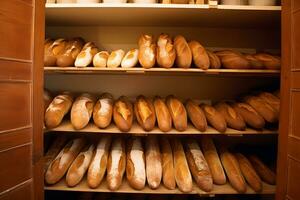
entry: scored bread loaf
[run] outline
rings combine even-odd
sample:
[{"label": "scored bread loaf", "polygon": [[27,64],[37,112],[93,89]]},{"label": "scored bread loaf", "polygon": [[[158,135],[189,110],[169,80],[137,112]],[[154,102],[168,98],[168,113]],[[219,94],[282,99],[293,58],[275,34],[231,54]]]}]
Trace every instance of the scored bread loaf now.
[{"label": "scored bread loaf", "polygon": [[93,66],[99,68],[105,68],[107,66],[107,62],[109,55],[110,54],[106,51],[101,51],[96,54],[95,55],[93,59]]},{"label": "scored bread loaf", "polygon": [[259,94],[259,97],[269,104],[276,112],[279,116],[280,108],[280,99],[276,96],[271,93],[267,92],[263,92]]},{"label": "scored bread loaf", "polygon": [[250,161],[257,173],[263,181],[269,184],[274,185],[276,184],[276,178],[275,173],[256,156],[255,155],[251,155],[248,157]]},{"label": "scored bread loaf", "polygon": [[68,170],[67,174],[66,175],[66,182],[69,187],[73,187],[77,185],[82,179],[90,164],[94,151],[95,146],[92,144],[90,145],[86,145],[73,162]]},{"label": "scored bread loaf", "polygon": [[173,96],[171,95],[166,98],[166,103],[173,122],[175,128],[179,131],[185,131],[187,128],[187,114],[184,105],[181,103],[182,102]]},{"label": "scored bread loaf", "polygon": [[159,187],[162,177],[162,165],[160,149],[158,141],[157,136],[153,135],[154,136],[148,136],[145,143],[146,167],[146,172],[147,182],[150,188],[152,189],[156,189]]},{"label": "scored bread loaf", "polygon": [[249,61],[250,65],[250,68],[255,69],[262,69],[264,68],[264,64],[259,60],[252,55],[250,54],[245,54],[245,58]]},{"label": "scored bread loaf", "polygon": [[145,159],[144,151],[141,139],[138,137],[133,137],[128,140],[126,153],[127,151],[126,173],[127,179],[130,186],[135,189],[140,190],[144,188],[145,186],[146,180]]},{"label": "scored bread loaf", "polygon": [[207,123],[205,115],[203,111],[200,107],[195,101],[191,100],[187,100],[186,104],[186,108],[189,118],[195,127],[202,132],[206,131],[207,127]]},{"label": "scored bread loaf", "polygon": [[93,110],[95,103],[96,98],[92,95],[87,93],[84,93],[79,96],[76,99],[73,104],[71,111],[71,122],[74,128],[78,130],[84,128],[89,122],[92,115]]},{"label": "scored bread loaf", "polygon": [[158,96],[156,96],[154,100],[154,107],[157,120],[158,126],[161,131],[166,132],[170,131],[172,127],[172,119],[171,117],[167,106],[162,98]]},{"label": "scored bread loaf", "polygon": [[57,59],[58,55],[62,53],[64,50],[66,46],[67,42],[65,39],[59,38],[60,39],[56,39],[53,43],[51,40],[47,40],[45,43],[44,60],[44,65],[47,66],[55,66],[56,64]]},{"label": "scored bread loaf", "polygon": [[107,166],[108,156],[111,143],[111,137],[109,136],[103,136],[99,141],[96,148],[90,165],[87,174],[87,183],[90,188],[97,188],[100,184],[105,174]]},{"label": "scored bread loaf", "polygon": [[113,191],[116,191],[121,185],[126,166],[126,157],[125,142],[123,138],[121,137],[117,137],[113,139],[111,146],[111,151],[110,149],[107,165],[107,173],[106,177],[108,188]]},{"label": "scored bread loaf", "polygon": [[210,68],[213,69],[217,69],[221,68],[221,62],[219,58],[216,54],[212,52],[207,50],[206,52],[207,52],[209,58],[210,64]]},{"label": "scored bread loaf", "polygon": [[154,128],[156,120],[155,111],[154,107],[150,99],[147,98],[141,95],[137,97],[135,102],[134,105],[134,109],[136,118],[140,126],[146,131],[150,131]]},{"label": "scored bread loaf", "polygon": [[227,123],[226,123],[225,119],[220,112],[216,110],[213,106],[206,104],[202,104],[201,107],[203,110],[205,114],[207,120],[209,124],[213,127],[218,131],[222,133],[226,131],[227,127]]},{"label": "scored bread loaf", "polygon": [[174,44],[176,52],[176,61],[177,67],[184,68],[188,68],[191,66],[192,60],[192,53],[188,44],[186,40],[183,36],[179,35],[174,38]]},{"label": "scored bread loaf", "polygon": [[164,186],[169,189],[175,189],[176,185],[174,170],[174,165],[172,148],[170,143],[168,139],[165,137],[163,137],[159,139],[160,143],[161,156],[162,164],[162,177]]},{"label": "scored bread loaf", "polygon": [[131,102],[129,101],[127,97],[123,96],[121,96],[115,103],[113,109],[113,115],[114,121],[116,125],[121,131],[128,132],[131,128],[133,120],[133,110]]},{"label": "scored bread loaf", "polygon": [[245,103],[235,103],[231,106],[235,109],[236,112],[240,114],[246,123],[247,124],[253,128],[258,129],[262,129],[265,125],[265,121],[263,117],[254,110],[249,104]]},{"label": "scored bread loaf", "polygon": [[220,59],[223,67],[227,69],[249,69],[250,67],[250,62],[240,53],[236,51],[230,50],[222,50],[224,51],[219,51],[215,52],[216,54]]},{"label": "scored bread loaf", "polygon": [[244,177],[252,189],[256,192],[260,192],[262,189],[262,182],[260,178],[253,167],[249,160],[242,154],[240,153],[236,153],[238,154],[235,154],[236,159],[238,160],[241,171]]},{"label": "scored bread loaf", "polygon": [[64,67],[73,66],[76,58],[77,56],[80,52],[84,44],[84,40],[81,38],[73,38],[67,42],[65,49],[62,52],[62,53],[57,56],[57,60],[56,62],[57,66]]},{"label": "scored bread loaf", "polygon": [[197,41],[193,40],[194,41],[190,41],[188,44],[190,48],[192,53],[193,61],[196,66],[197,67],[201,69],[206,70],[208,69],[210,65],[210,61],[207,53],[204,47]]},{"label": "scored bread loaf", "polygon": [[58,182],[65,174],[74,160],[80,152],[81,150],[84,146],[86,142],[87,141],[83,138],[77,138],[69,141],[56,157],[50,164],[45,174],[45,180],[47,184],[54,184]]},{"label": "scored bread loaf", "polygon": [[81,51],[76,58],[75,63],[75,67],[86,67],[92,63],[94,57],[98,51],[98,49],[95,45],[95,44],[91,42],[87,42],[83,47]]},{"label": "scored bread loaf", "polygon": [[133,49],[129,51],[128,51],[124,57],[121,63],[121,67],[124,68],[131,68],[137,65],[138,61],[138,57],[139,51],[138,49]]},{"label": "scored bread loaf", "polygon": [[221,113],[225,120],[228,126],[234,129],[244,131],[246,127],[246,124],[244,120],[240,114],[233,109],[230,105],[225,102],[220,102],[215,105],[216,110],[220,112],[218,113]]},{"label": "scored bread loaf", "polygon": [[211,172],[213,180],[214,183],[218,185],[222,185],[226,183],[226,176],[222,165],[218,154],[217,150],[213,141],[210,137],[203,137],[201,140],[201,147],[205,158],[207,162]]},{"label": "scored bread loaf", "polygon": [[151,68],[155,65],[156,55],[156,46],[153,41],[153,37],[154,36],[145,34],[140,36],[138,44],[139,46],[139,51],[138,58],[140,65],[144,68]]},{"label": "scored bread loaf", "polygon": [[48,90],[44,89],[43,95],[44,105],[44,113],[45,113],[47,109],[51,102],[52,102],[53,98],[51,94]]},{"label": "scored bread loaf", "polygon": [[113,98],[111,94],[107,93],[103,93],[98,100],[95,105],[93,111],[93,120],[96,126],[100,128],[105,128],[109,126],[111,122],[113,111]]},{"label": "scored bread loaf", "polygon": [[265,67],[265,68],[270,69],[280,69],[281,67],[281,61],[280,57],[269,55],[271,54],[263,53],[259,53],[254,55],[255,58],[262,62]]},{"label": "scored bread loaf", "polygon": [[208,165],[198,144],[195,139],[188,139],[185,143],[185,149],[186,155],[190,170],[199,188],[206,192],[212,191],[213,187],[213,181],[211,173]]},{"label": "scored bread loaf", "polygon": [[171,68],[174,64],[176,56],[176,52],[173,44],[172,43],[172,39],[166,34],[161,34],[158,39],[157,44],[157,50],[156,54],[157,62],[160,67],[167,68]]},{"label": "scored bread loaf", "polygon": [[73,101],[73,96],[71,93],[67,92],[63,92],[63,93],[55,97],[50,104],[47,109],[45,113],[45,125],[49,128],[54,128],[58,126],[61,122],[66,114],[68,113],[71,108]]},{"label": "scored bread loaf", "polygon": [[186,158],[183,146],[182,145],[182,144],[178,138],[174,139],[173,139],[171,143],[173,152],[174,159],[175,179],[179,190],[185,193],[191,192],[193,188],[193,183],[191,174],[189,168]]},{"label": "scored bread loaf", "polygon": [[113,51],[112,51],[107,60],[107,67],[110,68],[116,68],[120,66],[123,58],[125,54],[124,50],[120,49],[117,50]]}]

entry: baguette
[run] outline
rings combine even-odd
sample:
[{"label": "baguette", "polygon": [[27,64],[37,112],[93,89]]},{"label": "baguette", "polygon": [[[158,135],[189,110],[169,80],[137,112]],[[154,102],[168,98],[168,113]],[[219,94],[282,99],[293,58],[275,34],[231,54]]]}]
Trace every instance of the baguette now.
[{"label": "baguette", "polygon": [[161,67],[166,68],[171,68],[174,64],[176,56],[176,52],[174,46],[170,37],[166,34],[161,34],[158,39],[157,44],[157,54],[156,56],[158,65]]},{"label": "baguette", "polygon": [[90,164],[94,151],[94,146],[93,144],[91,145],[86,145],[86,146],[79,154],[71,165],[67,173],[66,178],[66,183],[69,187],[73,187],[77,185],[82,179]]},{"label": "baguette", "polygon": [[126,165],[126,161],[125,144],[124,140],[120,137],[116,137],[113,141],[111,145],[111,150],[109,154],[107,165],[107,174],[106,178],[108,187],[110,190],[115,191],[121,186],[123,177],[125,171]]},{"label": "baguette", "polygon": [[223,150],[220,155],[222,163],[227,175],[229,181],[231,185],[236,191],[240,193],[245,193],[247,189],[247,187],[244,178],[240,169],[239,164],[237,160],[232,153],[231,153],[226,150]]},{"label": "baguette", "polygon": [[244,120],[240,114],[233,109],[230,105],[225,102],[219,102],[219,103],[215,105],[216,110],[220,113],[221,113],[225,120],[228,126],[234,129],[244,131],[246,127],[246,124]]},{"label": "baguette", "polygon": [[236,51],[230,50],[222,50],[224,51],[219,51],[215,52],[216,54],[220,59],[223,67],[227,69],[249,69],[250,67],[250,62],[240,53]]},{"label": "baguette", "polygon": [[145,162],[145,158],[144,151],[141,140],[139,137],[132,137],[134,138],[130,138],[127,144],[127,156],[126,173],[127,179],[130,186],[135,189],[140,190],[144,188],[145,186],[146,179]]},{"label": "baguette", "polygon": [[219,157],[217,150],[214,143],[212,139],[208,137],[203,137],[201,140],[201,147],[205,158],[207,162],[211,172],[213,180],[214,183],[218,185],[222,185],[226,183],[226,176]]},{"label": "baguette", "polygon": [[281,61],[280,57],[269,55],[271,54],[263,53],[258,53],[253,56],[264,64],[265,68],[270,69],[280,69],[281,67]]},{"label": "baguette", "polygon": [[107,63],[107,67],[110,68],[116,68],[120,66],[123,58],[125,54],[124,50],[120,49],[114,51],[112,51],[108,58]]},{"label": "baguette", "polygon": [[100,140],[97,145],[95,152],[88,170],[87,177],[87,183],[90,188],[97,188],[100,184],[105,174],[107,166],[108,158],[109,151],[111,143],[111,137],[109,136],[105,136],[100,139]]},{"label": "baguette", "polygon": [[221,67],[221,62],[219,58],[216,54],[212,52],[207,50],[206,52],[207,52],[209,58],[210,64],[210,68],[213,69],[220,69]]},{"label": "baguette", "polygon": [[185,143],[185,150],[188,163],[192,174],[199,188],[206,192],[210,192],[213,188],[213,181],[211,173],[208,165],[197,142],[196,141],[192,139],[188,139]]},{"label": "baguette", "polygon": [[138,122],[142,128],[146,131],[150,131],[154,128],[156,120],[155,112],[154,107],[150,99],[148,99],[145,97],[141,95],[139,96],[138,96],[134,105],[135,116],[136,116]]},{"label": "baguette", "polygon": [[66,46],[63,52],[57,56],[57,58],[56,65],[62,67],[66,67],[74,65],[75,60],[77,56],[80,52],[84,44],[84,40],[81,38],[74,38],[67,42]]},{"label": "baguette", "polygon": [[173,123],[175,127],[178,131],[185,131],[187,128],[187,114],[184,105],[181,103],[182,102],[173,96],[171,94],[169,97],[168,95],[166,102],[167,102],[167,106],[169,110],[170,114],[172,118]]},{"label": "baguette", "polygon": [[248,125],[256,129],[261,129],[265,126],[265,122],[264,118],[253,109],[249,104],[245,103],[236,103],[232,106],[236,111],[236,112],[240,114]]},{"label": "baguette", "polygon": [[161,98],[157,96],[154,100],[154,107],[157,120],[158,126],[161,131],[166,132],[170,131],[172,127],[172,119],[169,112],[168,108],[165,103]]},{"label": "baguette", "polygon": [[252,55],[250,54],[246,54],[245,57],[249,62],[250,63],[250,67],[253,69],[262,69],[264,68],[264,64],[259,60]]},{"label": "baguette", "polygon": [[205,115],[203,111],[200,107],[196,102],[192,100],[188,100],[186,103],[186,108],[189,118],[195,127],[202,132],[206,131],[207,127],[207,123]]},{"label": "baguette", "polygon": [[73,139],[69,141],[56,157],[50,164],[45,174],[45,180],[47,184],[54,184],[58,182],[65,174],[74,160],[80,152],[81,150],[84,146],[86,142],[85,139],[81,138],[76,138],[78,139]]},{"label": "baguette", "polygon": [[177,67],[184,68],[188,68],[191,66],[192,58],[192,53],[188,44],[184,37],[180,35],[177,35],[174,40],[174,44],[176,52],[176,61]]},{"label": "baguette", "polygon": [[271,93],[267,92],[263,92],[259,94],[259,97],[265,101],[267,103],[275,110],[277,115],[279,115],[280,109],[280,99],[276,96]]},{"label": "baguette", "polygon": [[263,181],[269,184],[274,185],[276,184],[276,177],[273,171],[266,166],[258,157],[254,155],[251,155],[248,157],[250,161],[257,173]]},{"label": "baguette", "polygon": [[54,128],[58,126],[61,122],[66,114],[68,113],[71,108],[73,101],[73,97],[71,93],[65,92],[55,97],[50,104],[47,109],[45,113],[45,125],[49,128]]},{"label": "baguette", "polygon": [[110,54],[106,51],[101,51],[96,54],[95,55],[93,59],[93,66],[99,68],[103,68],[107,67],[107,62],[109,55]]},{"label": "baguette", "polygon": [[115,103],[113,109],[113,115],[114,121],[116,125],[120,130],[124,132],[128,132],[131,129],[133,120],[133,110],[131,102],[129,101],[127,97],[123,96],[121,96]]},{"label": "baguette", "polygon": [[139,51],[138,58],[140,65],[144,68],[151,68],[155,65],[156,55],[156,46],[157,45],[153,44],[153,39],[152,35],[141,35],[141,37],[139,39]]},{"label": "baguette", "polygon": [[176,139],[172,140],[172,147],[174,158],[175,179],[179,190],[185,193],[191,192],[193,188],[193,183],[191,174],[189,168],[186,158],[184,150],[182,144],[179,139]]},{"label": "baguette", "polygon": [[166,137],[162,137],[164,138],[160,138],[161,155],[162,165],[162,177],[164,186],[170,190],[175,189],[176,185],[174,173],[174,168],[173,155],[171,145],[169,141]]},{"label": "baguette", "polygon": [[84,128],[89,122],[92,115],[93,110],[95,102],[95,97],[87,93],[84,93],[77,97],[73,104],[71,111],[71,122],[74,128],[78,130]]},{"label": "baguette", "polygon": [[131,68],[137,65],[138,61],[138,57],[139,51],[138,49],[133,49],[129,51],[128,51],[124,57],[121,63],[121,67],[124,68]]},{"label": "baguette", "polygon": [[237,159],[238,160],[241,171],[244,177],[252,189],[256,192],[260,192],[262,189],[262,182],[260,178],[253,167],[249,160],[242,154],[240,153],[238,153],[234,155]]},{"label": "baguette", "polygon": [[209,57],[205,49],[199,42],[195,41],[192,41],[188,43],[188,44],[190,48],[192,53],[193,61],[196,66],[197,67],[201,69],[206,70],[209,68],[210,64],[210,63]]},{"label": "baguette", "polygon": [[93,120],[96,126],[100,128],[105,128],[109,126],[111,122],[113,111],[113,99],[112,95],[108,93],[103,93],[105,94],[102,94],[96,103],[93,110]]},{"label": "baguette", "polygon": [[151,189],[157,189],[159,186],[161,181],[162,175],[162,165],[160,149],[158,141],[156,136],[148,136],[146,140],[146,146],[145,150],[146,160],[146,175],[148,184]]},{"label": "baguette", "polygon": [[44,105],[44,113],[45,113],[47,109],[51,102],[52,102],[53,98],[51,94],[48,90],[44,89],[43,95]]},{"label": "baguette", "polygon": [[227,128],[227,124],[224,117],[223,118],[222,114],[218,111],[212,106],[206,104],[202,104],[201,107],[203,110],[205,114],[207,120],[209,124],[213,127],[218,131],[222,133],[224,133],[225,132]]},{"label": "baguette", "polygon": [[92,62],[94,57],[97,53],[98,52],[98,48],[96,47],[94,43],[90,42],[89,42],[85,44],[81,51],[76,58],[75,63],[74,62],[75,67],[85,67],[89,66]]},{"label": "baguette", "polygon": [[[64,50],[67,43],[68,42],[64,39],[60,38],[61,39],[56,39],[53,43],[51,40],[47,40],[44,47],[45,47],[44,58],[44,65],[47,66],[55,66],[56,64],[57,59],[58,55],[62,53]],[[52,43],[51,45],[49,44]]]}]

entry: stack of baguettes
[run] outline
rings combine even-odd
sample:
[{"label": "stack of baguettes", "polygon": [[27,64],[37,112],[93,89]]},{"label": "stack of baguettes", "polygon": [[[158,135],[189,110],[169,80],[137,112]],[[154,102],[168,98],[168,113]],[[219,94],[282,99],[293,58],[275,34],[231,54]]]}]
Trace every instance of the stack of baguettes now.
[{"label": "stack of baguettes", "polygon": [[193,139],[186,139],[182,141],[177,138],[169,139],[163,136],[158,140],[157,136],[147,136],[143,141],[140,137],[131,137],[127,138],[121,137],[102,136],[98,142],[89,142],[84,138],[75,138],[68,140],[66,136],[58,136],[51,145],[45,156],[45,180],[47,184],[54,184],[58,182],[65,176],[66,184],[70,187],[74,187],[80,183],[86,174],[86,182],[89,187],[93,189],[98,188],[105,178],[108,189],[114,191],[119,189],[122,184],[123,176],[126,176],[127,182],[133,189],[142,190],[146,185],[153,190],[159,188],[162,183],[166,189],[174,190],[177,186],[180,191],[188,193],[193,191],[193,180],[200,189],[206,192],[213,192],[214,185],[223,185],[229,182],[232,187],[239,193],[245,193],[247,190],[247,184],[256,192],[262,191],[263,187],[263,181],[269,184],[275,185],[275,174],[255,155],[247,155],[240,153],[233,153],[229,151],[224,147],[220,147],[218,151],[212,139],[208,137],[203,137],[199,140]]},{"label": "stack of baguettes", "polygon": [[259,130],[264,128],[266,123],[273,124],[278,122],[280,103],[278,91],[274,93],[266,92],[261,92],[254,95],[245,96],[241,102],[235,102],[223,101],[210,105],[189,99],[183,104],[179,99],[172,95],[168,96],[164,99],[158,96],[152,99],[141,95],[137,97],[133,104],[127,97],[123,96],[114,101],[112,95],[107,93],[102,94],[98,99],[93,95],[86,93],[81,94],[74,100],[73,94],[66,92],[59,94],[52,100],[51,96],[49,92],[45,92],[45,126],[51,129],[59,126],[65,116],[70,112],[70,117],[73,127],[78,130],[82,129],[87,126],[92,117],[96,126],[103,129],[109,126],[112,120],[121,132],[128,132],[132,128],[134,117],[144,131],[150,131],[154,129],[156,124],[161,131],[166,132],[171,131],[173,126],[177,131],[185,131],[188,127],[188,118],[197,130],[204,133],[209,125],[218,131],[222,133],[226,131],[228,127],[237,130],[244,131],[247,126]]},{"label": "stack of baguettes", "polygon": [[167,34],[159,34],[157,42],[152,35],[145,34],[141,35],[138,41],[138,48],[132,49],[126,53],[123,49],[118,49],[114,50],[110,53],[107,51],[99,51],[95,44],[92,42],[85,43],[82,38],[74,38],[69,40],[61,38],[55,40],[46,38],[44,46],[44,62],[45,66],[53,66],[66,67],[70,66],[81,67],[85,67],[92,66],[100,68],[131,68],[137,66],[137,64],[146,69],[154,67],[170,68],[174,67],[183,68],[189,68],[193,66],[202,70],[223,68],[228,69],[280,69],[281,65],[281,58],[267,53],[245,54],[231,49],[213,52],[206,49],[196,40],[187,41],[184,36],[178,35],[173,39]]}]

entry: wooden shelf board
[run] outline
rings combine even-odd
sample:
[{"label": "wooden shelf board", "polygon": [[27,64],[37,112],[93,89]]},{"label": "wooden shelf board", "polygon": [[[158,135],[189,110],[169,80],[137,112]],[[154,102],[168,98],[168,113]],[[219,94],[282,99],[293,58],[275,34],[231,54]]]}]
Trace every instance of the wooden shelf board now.
[{"label": "wooden shelf board", "polygon": [[[134,123],[131,129],[127,134],[143,135],[154,134],[178,135],[191,135],[212,134],[222,134],[236,136],[249,135],[262,134],[266,135],[271,134],[277,134],[277,131],[270,130],[266,130],[266,129],[261,131],[248,128],[244,131],[240,131],[228,128],[226,132],[224,133],[220,133],[216,130],[211,127],[207,127],[209,128],[204,132],[200,132],[200,131],[196,129],[190,123],[188,126],[187,130],[182,132],[178,131],[174,129],[168,132],[163,132],[159,130],[160,129],[156,127],[151,131],[147,132],[142,129],[138,124]],[[55,128],[51,129],[46,129],[45,132],[55,131],[58,132],[80,132],[87,133],[85,132],[96,133],[104,133],[125,134],[119,130],[114,124],[112,124],[108,127],[105,129],[101,129],[97,127],[92,123],[90,123],[84,128],[80,130],[75,130],[70,122],[66,120],[61,123],[61,125]]]},{"label": "wooden shelf board", "polygon": [[146,26],[191,26],[222,27],[258,27],[267,28],[280,26],[280,20],[281,6],[239,6],[219,5],[215,8],[211,8],[207,5],[172,4],[135,4],[131,3],[123,4],[116,3],[116,4],[101,3],[97,4],[46,4],[46,25],[93,25],[112,26],[116,25],[127,26],[141,25]]},{"label": "wooden shelf board", "polygon": [[[65,179],[61,180],[61,181],[54,185],[48,186],[47,185],[43,188],[46,190],[65,191],[69,191],[92,192],[112,192],[108,189],[106,181],[103,181],[99,187],[95,189],[93,189],[89,188],[87,184],[85,179],[79,183],[76,187],[68,187],[65,182]],[[130,187],[126,180],[124,180],[119,190],[113,192],[121,193],[132,193],[155,194],[182,194],[182,192],[177,188],[173,190],[170,190],[166,188],[161,184],[159,188],[155,190],[150,189],[147,185],[143,190],[135,190]],[[210,192],[205,192],[200,189],[194,184],[193,189],[193,190],[190,194],[208,195],[223,194],[237,194],[237,192],[229,185],[231,184],[219,185],[214,185],[214,189]],[[276,186],[270,185],[263,183],[263,190],[260,194],[275,194],[275,192]],[[248,186],[246,194],[255,194],[255,192],[249,187]]]},{"label": "wooden shelf board", "polygon": [[164,74],[171,75],[169,74],[184,75],[200,75],[198,74],[207,75],[233,75],[242,76],[246,75],[257,76],[280,76],[280,70],[270,70],[248,69],[242,69],[238,70],[234,69],[211,69],[205,70],[194,68],[185,69],[179,68],[173,68],[169,69],[161,68],[155,68],[145,69],[140,67],[132,68],[103,68],[87,67],[83,68],[71,67],[43,67],[46,74],[60,73],[63,74],[125,74]]}]

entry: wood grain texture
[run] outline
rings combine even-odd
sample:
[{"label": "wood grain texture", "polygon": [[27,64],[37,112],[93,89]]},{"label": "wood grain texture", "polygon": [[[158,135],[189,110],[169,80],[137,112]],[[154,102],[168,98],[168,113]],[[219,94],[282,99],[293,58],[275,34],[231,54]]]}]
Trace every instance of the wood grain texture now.
[{"label": "wood grain texture", "polygon": [[23,129],[6,133],[0,134],[0,151],[11,148],[21,145],[25,143],[30,143],[32,139],[32,129],[30,128],[25,128],[27,129]]},{"label": "wood grain texture", "polygon": [[32,199],[33,194],[32,190],[33,186],[33,183],[31,179],[29,179],[29,180],[22,183],[16,186],[16,187],[11,190],[6,192],[1,195],[0,196],[0,200],[27,200]]},{"label": "wood grain texture", "polygon": [[31,81],[31,65],[30,63],[26,63],[14,61],[2,60],[0,58],[0,72],[1,70],[0,76],[0,80],[5,80],[9,81],[10,80],[14,80]]}]

